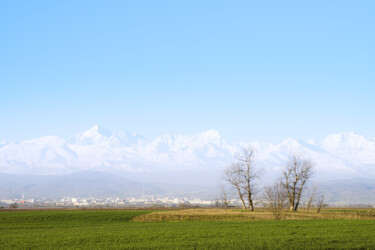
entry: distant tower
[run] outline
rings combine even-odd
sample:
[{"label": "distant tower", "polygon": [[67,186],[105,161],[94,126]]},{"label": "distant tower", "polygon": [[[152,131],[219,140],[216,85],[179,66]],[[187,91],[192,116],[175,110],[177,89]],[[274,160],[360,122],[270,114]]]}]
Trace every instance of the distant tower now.
[{"label": "distant tower", "polygon": [[142,194],[142,198],[145,199],[145,195],[144,186],[144,182],[143,184],[143,189]]},{"label": "distant tower", "polygon": [[22,194],[22,201],[24,201],[25,194]]}]

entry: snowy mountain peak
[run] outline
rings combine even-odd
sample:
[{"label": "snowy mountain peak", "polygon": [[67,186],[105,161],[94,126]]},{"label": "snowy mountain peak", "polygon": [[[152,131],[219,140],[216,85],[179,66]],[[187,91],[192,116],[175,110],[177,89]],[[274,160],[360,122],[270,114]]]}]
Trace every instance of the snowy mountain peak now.
[{"label": "snowy mountain peak", "polygon": [[112,132],[106,129],[99,126],[100,125],[95,125],[90,129],[82,133],[82,136],[91,138],[99,136],[107,136],[107,137],[112,135]]},{"label": "snowy mountain peak", "polygon": [[361,135],[358,135],[352,132],[341,132],[341,133],[330,135],[325,138],[322,143],[322,147],[327,150],[330,151],[349,151],[358,150],[366,148],[375,150],[375,142],[372,140],[365,137]]},{"label": "snowy mountain peak", "polygon": [[300,142],[292,138],[289,138],[285,140],[278,145],[277,146],[281,148],[285,148],[291,152],[293,152],[299,149],[300,147],[301,149],[301,145]]},{"label": "snowy mountain peak", "polygon": [[296,139],[290,138],[285,139],[282,143],[281,141],[281,144],[292,145],[299,145],[299,143]]},{"label": "snowy mountain peak", "polygon": [[218,131],[214,129],[211,129],[204,132],[198,134],[202,134],[213,137],[221,137],[219,131]]},{"label": "snowy mountain peak", "polygon": [[121,131],[117,132],[112,132],[108,130],[97,125],[95,126],[88,130],[84,132],[78,134],[75,139],[74,143],[78,145],[94,145],[101,146],[116,147],[116,148],[120,147],[124,147],[132,145],[137,144],[144,138],[136,134],[129,134],[125,132]]},{"label": "snowy mountain peak", "polygon": [[82,145],[100,144],[106,140],[106,138],[111,136],[112,134],[111,132],[97,125],[95,125],[95,126],[88,130],[84,132],[80,133],[76,136],[76,143]]},{"label": "snowy mountain peak", "polygon": [[216,145],[220,145],[222,140],[220,133],[216,130],[212,129],[201,133],[198,133],[196,136],[199,141],[200,139],[202,143],[211,143]]}]

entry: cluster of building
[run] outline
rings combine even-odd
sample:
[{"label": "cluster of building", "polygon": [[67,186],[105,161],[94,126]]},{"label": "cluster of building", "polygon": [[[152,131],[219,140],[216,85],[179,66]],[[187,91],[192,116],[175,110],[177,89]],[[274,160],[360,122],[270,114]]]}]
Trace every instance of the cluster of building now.
[{"label": "cluster of building", "polygon": [[[166,207],[196,207],[194,206],[203,207],[211,207],[220,206],[220,202],[216,200],[207,200],[195,198],[181,198],[170,196],[144,196],[140,197],[132,197],[120,198],[116,197],[108,198],[96,198],[92,197],[88,198],[74,197],[66,197],[59,199],[16,199],[0,200],[0,207],[4,208],[8,208],[11,206],[19,208],[48,207],[54,207],[58,208],[71,207],[151,207],[155,206]],[[239,205],[237,200],[234,199],[229,202],[233,206]]]}]

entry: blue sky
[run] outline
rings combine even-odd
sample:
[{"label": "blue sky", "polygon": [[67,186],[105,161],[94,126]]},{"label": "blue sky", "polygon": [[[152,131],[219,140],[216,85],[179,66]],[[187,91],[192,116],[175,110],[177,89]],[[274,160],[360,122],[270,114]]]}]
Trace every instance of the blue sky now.
[{"label": "blue sky", "polygon": [[3,1],[0,5],[0,139],[15,141],[47,135],[69,136],[98,124],[112,130],[122,130],[141,133],[148,139],[166,133],[191,134],[209,129],[217,129],[228,141],[242,141],[257,140],[277,142],[289,137],[322,139],[325,135],[342,131],[351,131],[375,138],[375,45],[375,1],[137,1]]}]

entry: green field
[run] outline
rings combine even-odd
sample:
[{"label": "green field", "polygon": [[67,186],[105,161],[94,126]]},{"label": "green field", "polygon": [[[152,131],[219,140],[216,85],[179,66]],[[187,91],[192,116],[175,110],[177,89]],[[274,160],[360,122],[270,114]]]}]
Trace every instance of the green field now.
[{"label": "green field", "polygon": [[177,249],[210,248],[214,249],[223,248],[242,249],[246,248],[273,249],[292,248],[296,249],[309,248],[330,248],[375,249],[375,220],[334,220],[330,219],[298,220],[289,220],[275,221],[271,220],[257,221],[201,221],[197,220],[179,221],[134,222],[133,218],[152,212],[150,211],[29,211],[25,212],[0,212],[0,249],[41,248],[127,248],[158,248],[162,249],[169,248]]}]

